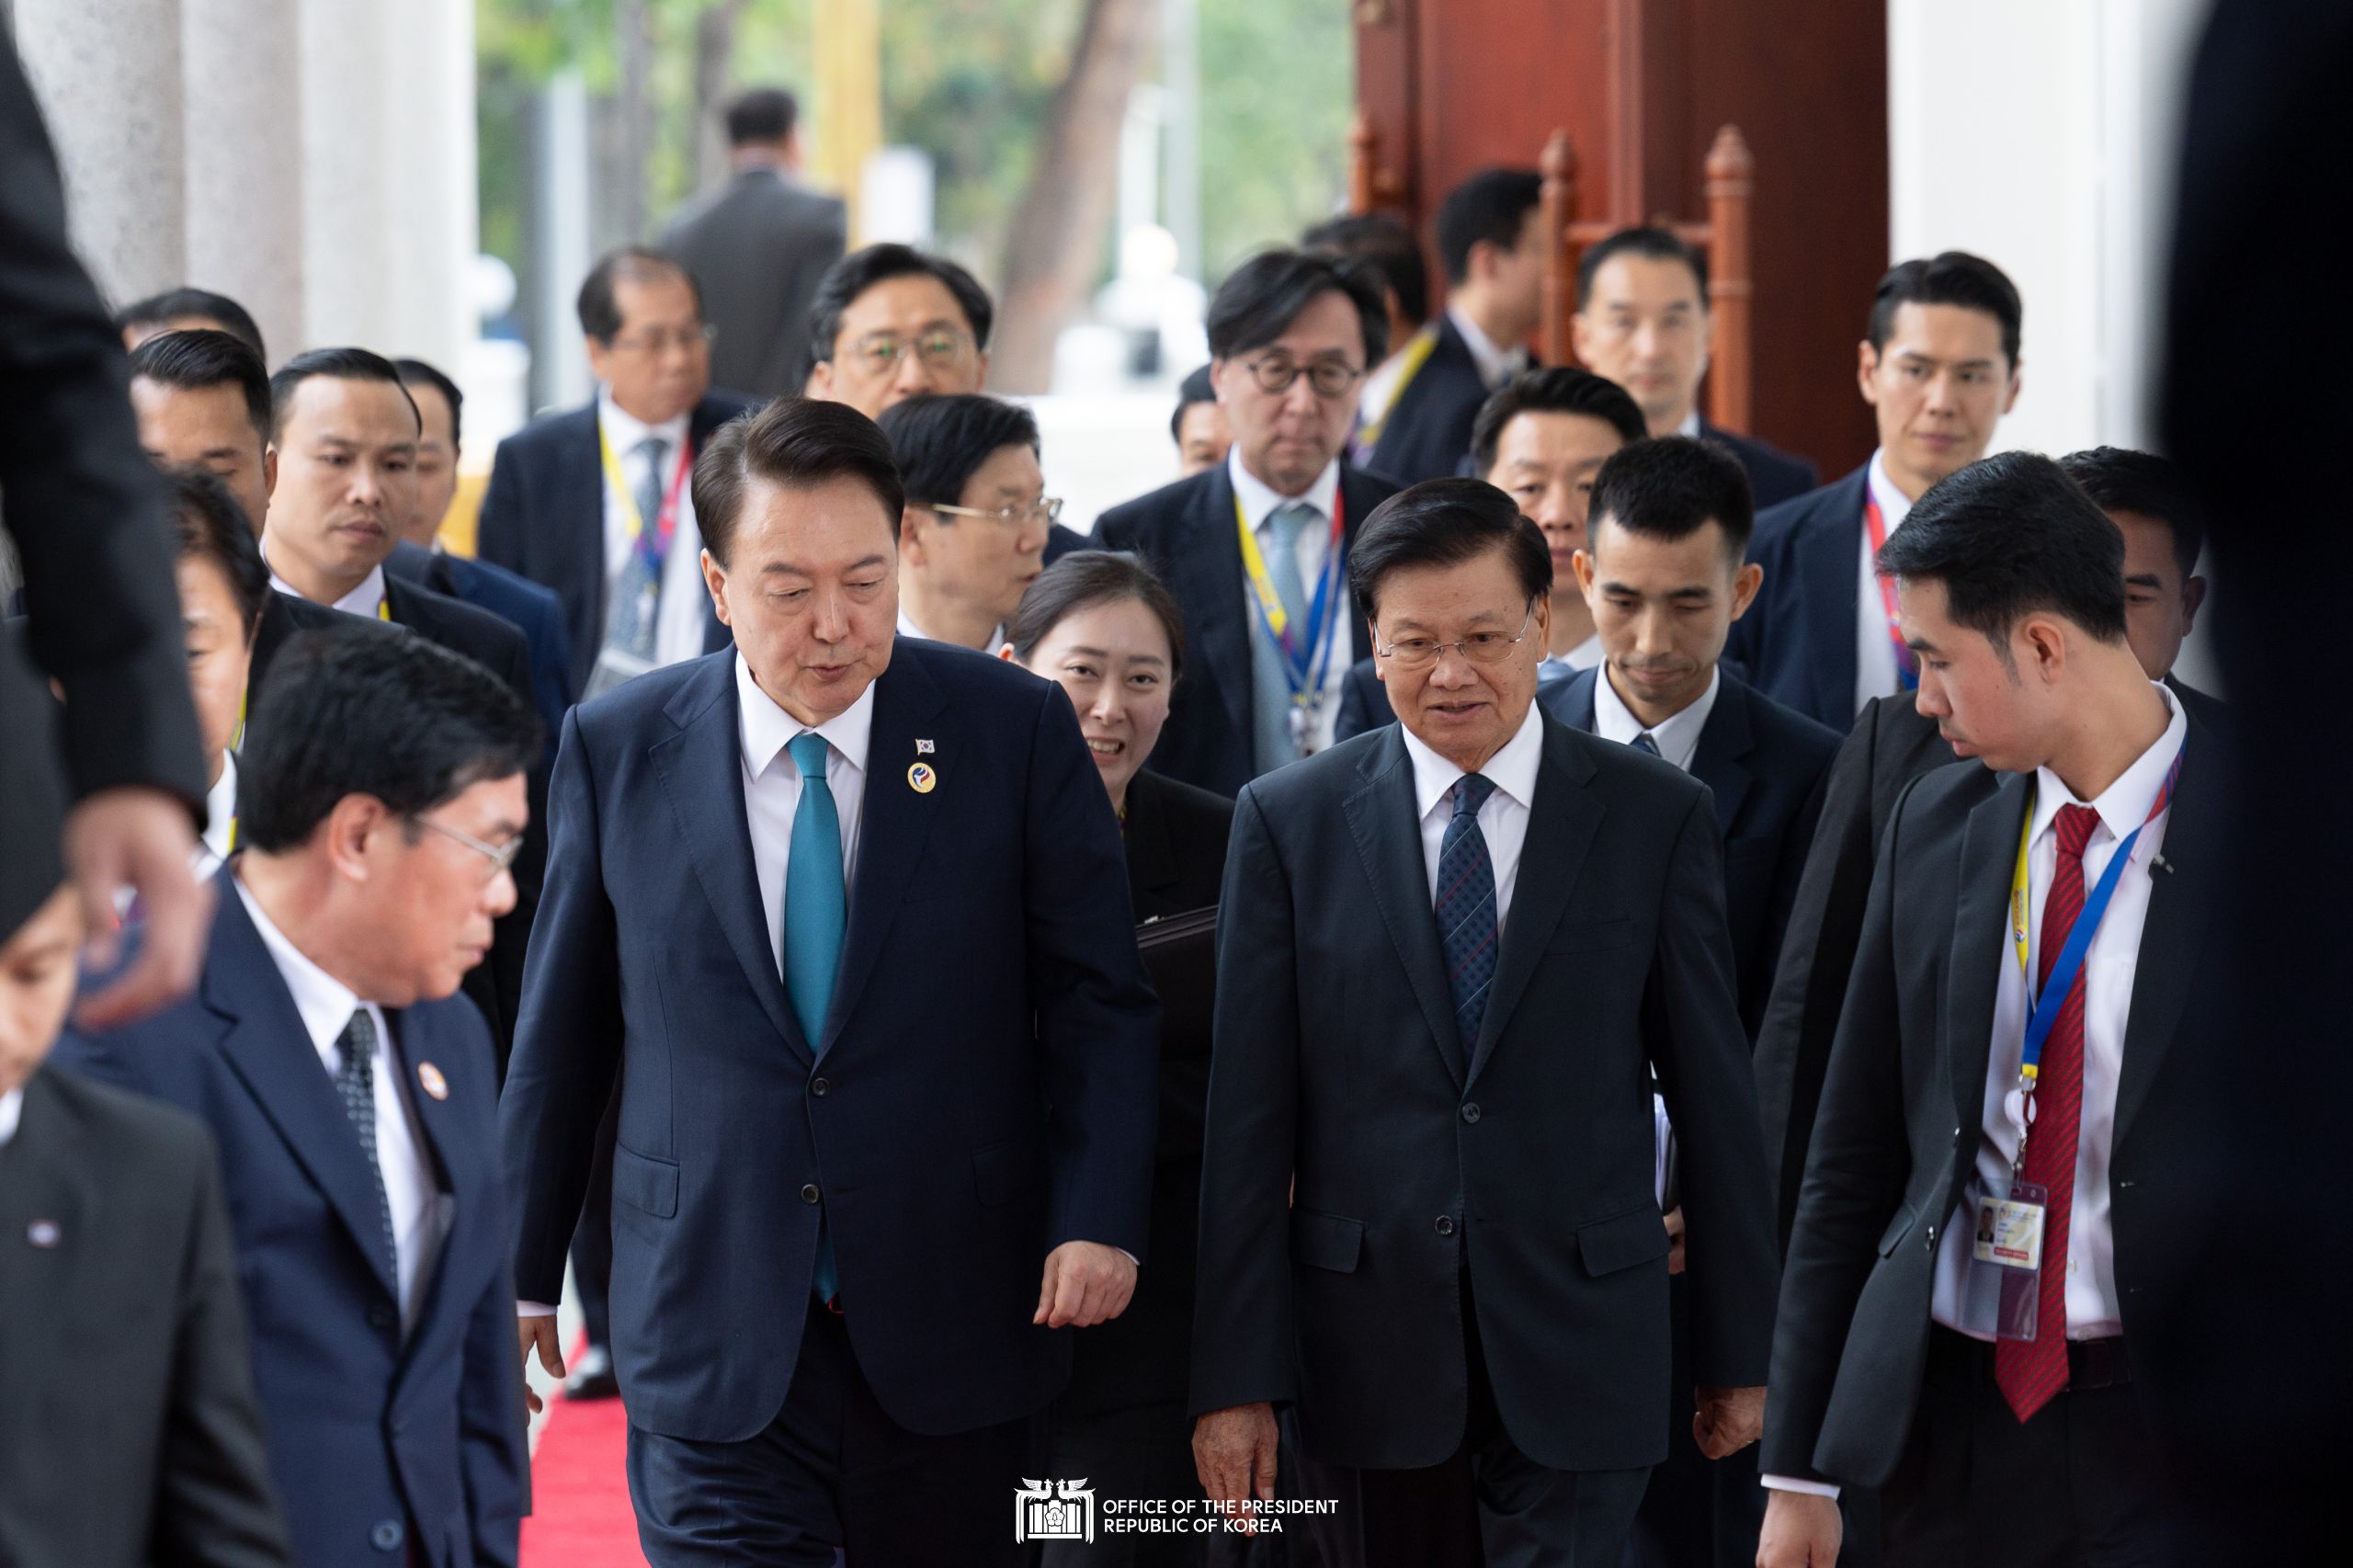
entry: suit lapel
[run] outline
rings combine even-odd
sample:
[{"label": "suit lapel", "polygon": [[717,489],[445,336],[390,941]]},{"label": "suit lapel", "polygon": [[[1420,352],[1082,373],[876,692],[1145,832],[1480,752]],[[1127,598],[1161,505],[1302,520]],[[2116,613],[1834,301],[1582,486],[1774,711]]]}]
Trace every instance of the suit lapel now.
[{"label": "suit lapel", "polygon": [[2165,824],[2161,867],[2153,867],[2153,883],[2141,940],[2119,1082],[2113,1146],[2121,1147],[2177,1032],[2180,1017],[2188,1006],[2211,913],[2224,895],[2221,848],[2226,828],[2222,784],[2229,761],[2212,729],[2190,718],[2188,752]]},{"label": "suit lapel", "polygon": [[[480,1186],[480,1153],[460,1119],[469,1113],[462,1102],[453,1107],[446,1096],[437,1096],[425,1088],[426,1082],[440,1083],[447,1089],[457,1087],[456,1040],[443,1047],[414,1011],[385,1009],[392,1058],[413,1110],[422,1155],[438,1193],[449,1195],[457,1205],[470,1202]],[[433,1275],[419,1301],[415,1322],[421,1324],[437,1308],[450,1253],[447,1233],[434,1254]],[[414,1345],[421,1336],[412,1333],[409,1342]]]},{"label": "suit lapel", "polygon": [[86,1301],[67,1287],[93,1276],[83,1262],[100,1243],[90,1228],[97,1220],[97,1197],[91,1186],[93,1152],[78,1148],[77,1130],[53,1090],[50,1073],[36,1071],[24,1086],[20,1125],[8,1143],[0,1147],[0,1386],[24,1387],[12,1373],[14,1365],[51,1354],[66,1339],[69,1315],[106,1309],[108,1302]]},{"label": "suit lapel", "polygon": [[1413,769],[1399,727],[1391,726],[1360,766],[1360,786],[1344,801],[1344,809],[1380,914],[1449,1074],[1459,1087],[1465,1081],[1465,1067],[1430,897],[1415,796]]},{"label": "suit lapel", "polygon": [[[839,1035],[876,963],[918,862],[943,790],[959,788],[958,771],[965,759],[958,756],[954,725],[939,722],[944,699],[917,654],[903,646],[877,683],[845,944],[824,1031],[824,1047],[829,1050]],[[942,788],[918,793],[905,778],[905,768],[916,760],[915,738],[934,739],[936,753],[927,759],[938,768]]]},{"label": "suit lapel", "polygon": [[1124,838],[1131,885],[1140,892],[1158,892],[1174,886],[1181,878],[1182,869],[1178,862],[1157,779],[1147,772],[1138,772],[1128,788]]},{"label": "suit lapel", "polygon": [[1961,1126],[1981,1122],[1992,1046],[1991,1032],[2002,964],[2010,952],[2008,903],[2018,848],[2031,793],[2027,775],[2006,776],[1995,792],[1972,808],[1966,824],[1959,868],[1959,886],[1949,957],[1946,1006],[1951,1095]]},{"label": "suit lapel", "polygon": [[[1385,496],[1377,494],[1366,476],[1343,460],[1338,480],[1343,511],[1344,582],[1346,558],[1353,550],[1366,519]],[[1369,621],[1359,608],[1351,602],[1349,618],[1354,662],[1372,656],[1374,651]]]},{"label": "suit lapel", "polygon": [[1227,673],[1224,678],[1208,680],[1232,730],[1241,737],[1246,751],[1253,737],[1250,631],[1244,619],[1244,580],[1235,530],[1236,499],[1229,472],[1221,464],[1200,490],[1185,538],[1178,542],[1173,564],[1191,584],[1179,596],[1193,612],[1189,634],[1200,646],[1199,669]]},{"label": "suit lapel", "polygon": [[1564,727],[1547,722],[1543,726],[1543,753],[1509,913],[1506,919],[1498,964],[1468,1076],[1474,1080],[1486,1063],[1565,911],[1585,858],[1606,814],[1606,808],[1587,787],[1594,767]]},{"label": "suit lapel", "polygon": [[1595,684],[1600,677],[1598,668],[1579,672],[1545,688],[1540,687],[1537,699],[1551,716],[1570,728],[1591,734],[1595,726]]},{"label": "suit lapel", "polygon": [[1801,567],[1807,619],[1814,635],[1826,639],[1813,665],[1819,712],[1851,713],[1858,676],[1856,638],[1852,633],[1860,596],[1860,544],[1868,487],[1868,467],[1842,481],[1834,493],[1828,511],[1804,541]]},{"label": "suit lapel", "polygon": [[604,478],[597,405],[592,399],[576,429],[565,433],[564,452],[556,471],[562,477],[563,494],[557,499],[556,515],[574,534],[566,555],[582,573],[581,594],[585,609],[582,629],[582,647],[574,649],[575,666],[584,671],[593,668],[597,649],[602,639],[606,614],[606,560]]},{"label": "suit lapel", "polygon": [[776,955],[770,950],[745,812],[733,658],[711,654],[673,698],[665,711],[679,731],[649,748],[649,757],[671,803],[696,872],[728,941],[771,1025],[797,1051],[808,1055],[808,1045],[788,1003]]},{"label": "suit lapel", "polygon": [[1728,842],[1741,805],[1754,779],[1744,759],[1754,747],[1747,689],[1728,675],[1720,673],[1718,696],[1703,725],[1689,771],[1711,790],[1720,835]]}]

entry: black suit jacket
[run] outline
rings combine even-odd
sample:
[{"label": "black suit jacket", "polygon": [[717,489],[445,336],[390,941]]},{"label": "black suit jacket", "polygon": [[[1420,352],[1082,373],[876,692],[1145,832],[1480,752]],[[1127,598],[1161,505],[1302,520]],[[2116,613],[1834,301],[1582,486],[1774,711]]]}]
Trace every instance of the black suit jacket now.
[{"label": "black suit jacket", "polygon": [[769,167],[741,170],[723,187],[675,217],[663,234],[663,247],[683,264],[697,280],[707,319],[717,330],[710,360],[713,381],[763,399],[801,392],[811,359],[810,307],[823,275],[845,253],[846,205],[840,199],[810,190]]},{"label": "black suit jacket", "polygon": [[1295,1403],[1302,1451],[1317,1460],[1379,1469],[1432,1466],[1458,1449],[1469,1383],[1459,1277],[1467,1268],[1494,1395],[1513,1441],[1538,1464],[1566,1470],[1633,1468],[1665,1457],[1669,1374],[1667,1241],[1654,1193],[1653,1070],[1686,1140],[1693,1375],[1704,1385],[1756,1385],[1764,1369],[1775,1271],[1748,1055],[1735,1006],[1718,835],[1704,788],[1670,766],[1540,718],[1543,758],[1482,1035],[1468,1050],[1459,1040],[1427,879],[1411,761],[1400,727],[1383,728],[1253,782],[1239,800],[1221,906],[1216,1040],[1209,1101],[1190,1406],[1198,1413],[1261,1401]]},{"label": "black suit jacket", "polygon": [[[50,1066],[26,1083],[20,1129],[0,1151],[0,1240],[9,1251],[0,1272],[0,1381],[9,1414],[0,1425],[0,1562],[139,1568],[153,1562],[273,1568],[290,1560],[256,1400],[235,1256],[211,1136],[195,1118]],[[34,1226],[52,1239],[35,1244]]]},{"label": "black suit jacket", "polygon": [[[1718,695],[1700,732],[1689,775],[1709,787],[1724,852],[1727,906],[1742,1022],[1752,1041],[1758,1033],[1821,803],[1824,778],[1839,746],[1837,734],[1756,692],[1729,671],[1720,671]],[[1599,667],[1580,672],[1539,695],[1553,717],[1586,733],[1594,730],[1596,683],[1604,676]]]},{"label": "black suit jacket", "polygon": [[1811,492],[1821,483],[1814,463],[1762,440],[1718,426],[1701,418],[1700,438],[1717,442],[1727,448],[1740,462],[1750,482],[1755,506],[1760,511]]},{"label": "black suit jacket", "polygon": [[[604,483],[596,403],[540,419],[500,442],[479,515],[477,551],[482,558],[553,590],[563,604],[572,656],[571,690],[585,691],[603,642],[606,588]],[[718,427],[752,404],[733,392],[715,391],[706,394],[689,417],[689,440],[699,452]],[[714,615],[710,618],[704,649],[713,651],[727,640]]]},{"label": "black suit jacket", "polygon": [[[1999,967],[2009,960],[2006,904],[2031,780],[1972,765],[1937,770],[1905,788],[1889,824],[1837,1031],[1788,1251],[1760,1467],[1762,1471],[1878,1486],[1893,1470],[1916,1406],[1927,1349],[1937,1246],[1972,1175],[1980,1138]],[[2109,1163],[2116,1286],[2138,1381],[2169,1347],[2135,1338],[2144,1296],[2191,1269],[2214,1267],[2182,1221],[2204,1209],[2201,1172],[2170,1157],[2211,1114],[2211,1096],[2234,1076],[2237,1031],[2181,1026],[2211,952],[2212,917],[2232,873],[2223,836],[2233,819],[2227,792],[2232,760],[2222,739],[2193,717],[2142,937],[2126,1030]]]},{"label": "black suit jacket", "polygon": [[378,623],[273,588],[267,597],[256,625],[247,680],[246,708],[250,735],[251,717],[259,707],[267,671],[288,639],[301,631],[319,631],[363,635],[381,630]]},{"label": "black suit jacket", "polygon": [[1336,726],[1336,742],[1344,741],[1395,721],[1395,710],[1377,672],[1377,661],[1368,656],[1352,665],[1344,680]]},{"label": "black suit jacket", "polygon": [[1767,696],[1842,733],[1851,728],[1856,712],[1857,624],[1868,465],[1836,482],[1759,514],[1747,557],[1763,567],[1763,583],[1747,613],[1732,626],[1725,653]]},{"label": "black suit jacket", "polygon": [[[1256,774],[1250,638],[1257,634],[1245,599],[1245,578],[1237,536],[1234,489],[1226,465],[1222,464],[1105,512],[1094,534],[1102,549],[1140,551],[1178,598],[1187,631],[1188,674],[1174,690],[1169,719],[1148,767],[1212,792],[1232,795]],[[1387,480],[1343,463],[1339,475],[1345,546],[1352,545],[1367,517],[1399,488]],[[1351,606],[1351,642],[1334,652],[1352,663],[1371,654],[1369,626]]]},{"label": "black suit jacket", "polygon": [[1378,440],[1367,458],[1368,468],[1404,484],[1457,474],[1471,448],[1472,428],[1479,409],[1490,393],[1471,351],[1450,316],[1441,312],[1437,319],[1435,343],[1427,359],[1397,396],[1382,422]]},{"label": "black suit jacket", "polygon": [[1051,527],[1042,558],[1043,563],[1050,565],[1063,556],[1077,551],[1104,548],[1089,537],[1058,522]]}]

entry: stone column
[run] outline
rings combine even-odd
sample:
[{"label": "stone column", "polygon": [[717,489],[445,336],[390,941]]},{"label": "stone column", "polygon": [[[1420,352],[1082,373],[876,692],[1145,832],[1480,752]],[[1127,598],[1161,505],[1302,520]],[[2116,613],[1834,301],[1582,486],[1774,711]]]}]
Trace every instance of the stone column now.
[{"label": "stone column", "polygon": [[301,0],[180,0],[186,145],[187,199],[185,282],[226,293],[246,306],[262,329],[273,367],[306,346],[303,187],[304,129],[300,112]]}]

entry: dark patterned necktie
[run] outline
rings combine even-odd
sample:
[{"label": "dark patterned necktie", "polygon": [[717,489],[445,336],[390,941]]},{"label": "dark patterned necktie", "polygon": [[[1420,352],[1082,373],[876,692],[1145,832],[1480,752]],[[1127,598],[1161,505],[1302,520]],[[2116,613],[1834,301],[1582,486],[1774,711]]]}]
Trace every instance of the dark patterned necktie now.
[{"label": "dark patterned necktie", "polygon": [[356,1133],[369,1171],[378,1200],[384,1256],[397,1281],[398,1257],[394,1231],[378,1152],[373,1061],[377,1035],[370,1016],[364,1007],[355,1011],[337,1041],[343,1062],[335,1081],[347,1115]]},{"label": "dark patterned necktie", "polygon": [[1496,786],[1482,774],[1466,774],[1453,785],[1452,813],[1441,842],[1435,908],[1461,1044],[1467,1056],[1475,1047],[1496,965],[1497,918],[1493,865],[1476,815]]},{"label": "dark patterned necktie", "polygon": [[1650,731],[1645,730],[1638,734],[1631,744],[1632,748],[1654,757],[1664,757]]}]

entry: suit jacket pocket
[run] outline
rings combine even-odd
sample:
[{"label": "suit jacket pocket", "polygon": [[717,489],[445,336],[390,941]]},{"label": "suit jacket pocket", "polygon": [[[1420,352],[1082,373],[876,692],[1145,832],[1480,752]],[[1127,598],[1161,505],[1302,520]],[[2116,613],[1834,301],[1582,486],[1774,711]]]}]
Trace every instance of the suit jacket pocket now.
[{"label": "suit jacket pocket", "polygon": [[1581,1227],[1575,1233],[1577,1245],[1587,1274],[1597,1278],[1666,1256],[1671,1245],[1662,1217],[1654,1205],[1647,1205],[1635,1210]]},{"label": "suit jacket pocket", "polygon": [[1358,1267],[1366,1226],[1363,1221],[1307,1209],[1293,1209],[1290,1218],[1290,1233],[1293,1259],[1299,1264],[1345,1273],[1354,1272]]},{"label": "suit jacket pocket", "polygon": [[674,1219],[677,1210],[679,1175],[678,1165],[642,1155],[616,1143],[613,1170],[613,1195],[615,1201],[626,1203],[655,1218]]},{"label": "suit jacket pocket", "polygon": [[1877,1252],[1881,1258],[1891,1255],[1908,1234],[1915,1221],[1916,1214],[1914,1208],[1908,1206],[1899,1210],[1891,1220],[1879,1241]]}]

